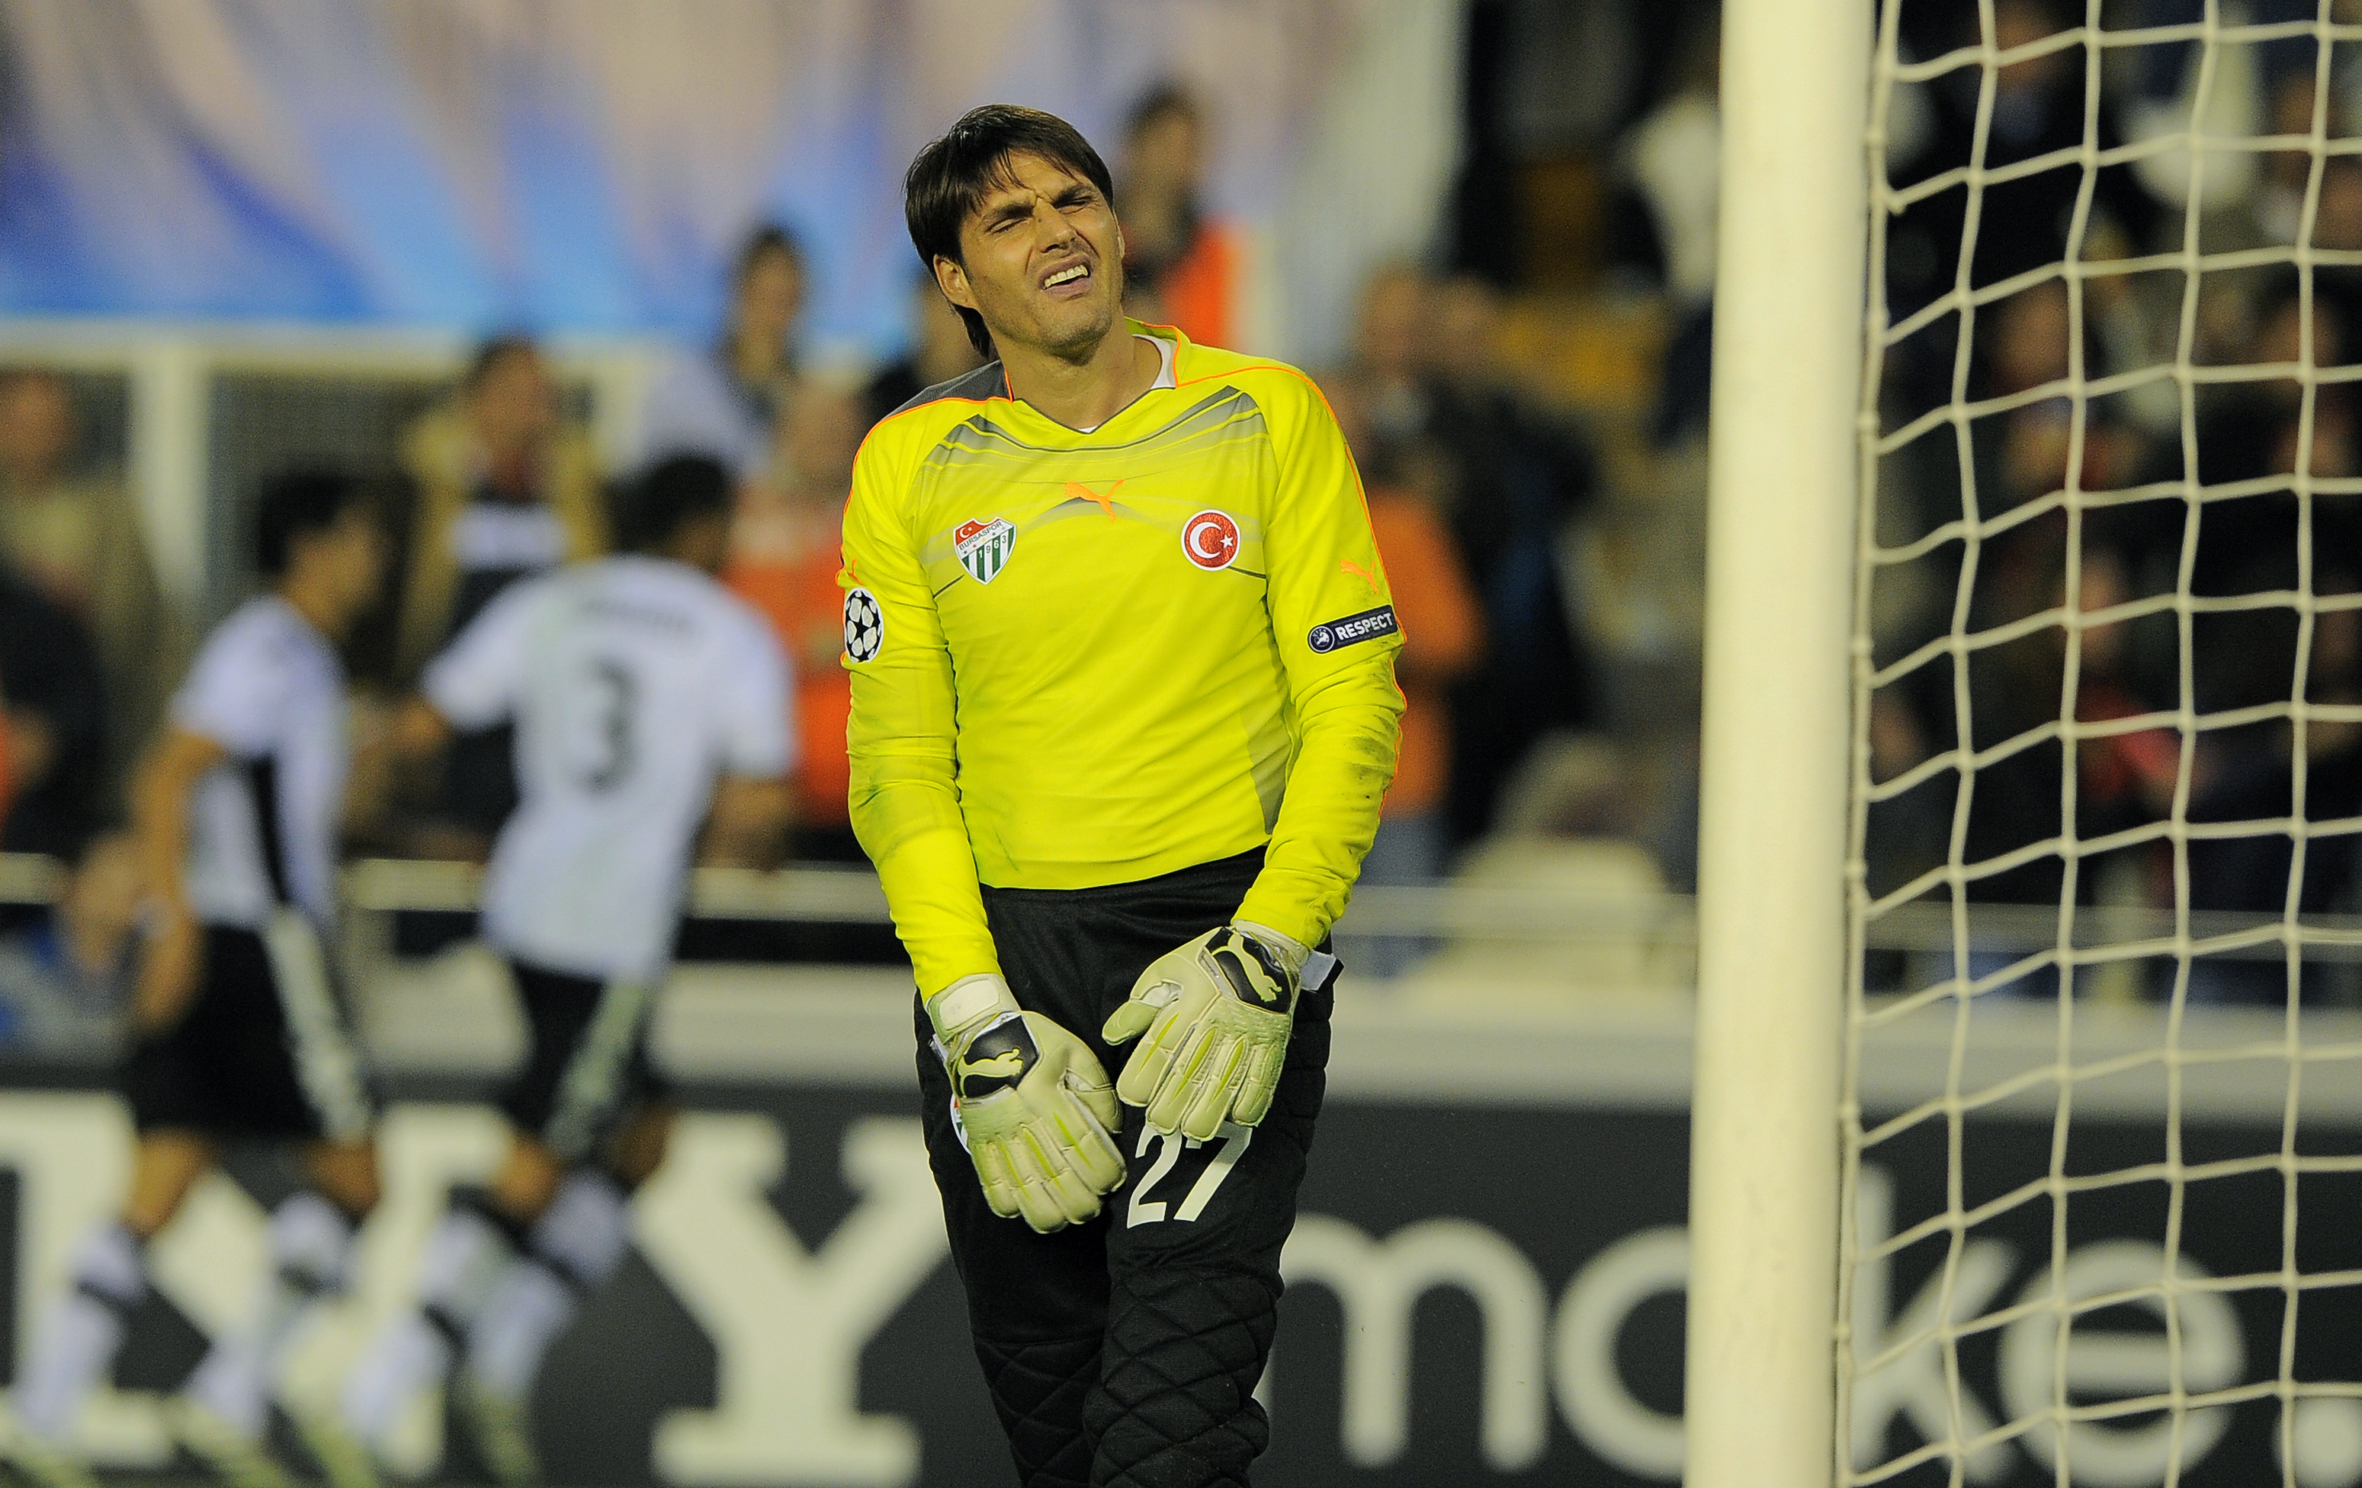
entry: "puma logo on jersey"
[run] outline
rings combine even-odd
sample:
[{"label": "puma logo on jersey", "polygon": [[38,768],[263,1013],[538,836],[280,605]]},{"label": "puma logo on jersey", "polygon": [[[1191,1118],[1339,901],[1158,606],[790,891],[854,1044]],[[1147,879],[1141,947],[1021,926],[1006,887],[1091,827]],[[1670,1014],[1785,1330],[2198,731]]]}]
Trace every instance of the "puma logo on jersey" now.
[{"label": "puma logo on jersey", "polygon": [[1068,481],[1064,487],[1065,499],[1085,501],[1098,505],[1110,521],[1116,520],[1113,497],[1124,483],[1124,478],[1118,478],[1104,495],[1095,492],[1080,482]]},{"label": "puma logo on jersey", "polygon": [[1340,561],[1340,573],[1361,579],[1374,595],[1380,592],[1379,584],[1371,571],[1363,568],[1349,559]]}]

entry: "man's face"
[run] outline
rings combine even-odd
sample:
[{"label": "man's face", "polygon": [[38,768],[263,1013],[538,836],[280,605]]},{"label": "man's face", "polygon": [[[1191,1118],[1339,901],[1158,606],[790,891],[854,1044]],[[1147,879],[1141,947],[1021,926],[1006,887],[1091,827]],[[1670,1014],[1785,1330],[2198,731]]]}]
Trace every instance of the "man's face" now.
[{"label": "man's face", "polygon": [[521,348],[506,355],[487,368],[471,399],[479,436],[496,453],[507,454],[543,439],[558,425],[557,388],[539,354]]},{"label": "man's face", "polygon": [[1385,271],[1365,289],[1357,338],[1359,356],[1371,374],[1387,382],[1416,376],[1424,359],[1428,295],[1426,286],[1416,275],[1401,271]]},{"label": "man's face", "polygon": [[1194,191],[1202,184],[1202,131],[1194,112],[1173,108],[1157,115],[1134,135],[1127,153],[1124,190],[1129,193],[1137,186]]},{"label": "man's face", "polygon": [[800,310],[803,291],[802,273],[795,259],[783,250],[762,253],[748,268],[738,288],[736,318],[741,334],[760,344],[783,344]]},{"label": "man's face", "polygon": [[1498,306],[1490,289],[1476,280],[1462,278],[1444,285],[1435,295],[1433,359],[1449,374],[1474,381],[1493,369],[1498,323]]},{"label": "man's face", "polygon": [[1025,345],[1074,361],[1087,357],[1118,321],[1122,291],[1122,239],[1111,204],[1092,183],[1038,156],[1018,153],[1008,160],[1003,181],[991,188],[961,227],[962,263],[939,258],[934,266],[944,294],[955,304],[980,312],[1000,346]]},{"label": "man's face", "polygon": [[347,508],[334,524],[303,541],[294,558],[298,564],[310,564],[322,587],[336,601],[340,630],[359,618],[378,599],[385,566],[385,541],[374,513],[361,504]]}]

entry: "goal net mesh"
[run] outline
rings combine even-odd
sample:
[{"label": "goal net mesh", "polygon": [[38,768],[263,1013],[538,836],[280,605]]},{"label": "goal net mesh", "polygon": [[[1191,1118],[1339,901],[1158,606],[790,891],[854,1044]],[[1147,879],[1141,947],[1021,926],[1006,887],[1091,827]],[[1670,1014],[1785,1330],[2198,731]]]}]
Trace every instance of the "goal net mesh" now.
[{"label": "goal net mesh", "polygon": [[1843,1484],[2362,1484],[2362,10],[2340,0],[1882,0],[1868,147],[1871,203],[1857,587],[1838,1475]]}]

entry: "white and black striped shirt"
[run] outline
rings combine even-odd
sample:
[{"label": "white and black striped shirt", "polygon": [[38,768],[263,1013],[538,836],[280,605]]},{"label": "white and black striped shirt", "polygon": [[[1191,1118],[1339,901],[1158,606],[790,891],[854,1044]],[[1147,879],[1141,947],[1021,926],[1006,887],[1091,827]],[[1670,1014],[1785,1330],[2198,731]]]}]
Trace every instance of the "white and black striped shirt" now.
[{"label": "white and black striped shirt", "polygon": [[325,929],[334,919],[336,842],[349,759],[344,670],[335,649],[283,599],[268,595],[249,601],[217,627],[200,651],[170,710],[176,728],[218,742],[232,757],[200,779],[191,800],[186,885],[193,911],[205,923],[260,930],[278,906],[293,903]]}]

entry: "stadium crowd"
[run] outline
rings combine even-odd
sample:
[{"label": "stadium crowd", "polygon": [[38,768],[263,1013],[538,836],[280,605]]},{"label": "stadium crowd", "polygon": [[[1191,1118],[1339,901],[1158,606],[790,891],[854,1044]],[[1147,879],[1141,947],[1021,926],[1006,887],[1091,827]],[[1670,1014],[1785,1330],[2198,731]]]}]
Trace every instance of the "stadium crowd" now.
[{"label": "stadium crowd", "polygon": [[[2362,413],[2342,379],[2221,375],[2260,365],[2362,363],[2362,263],[2295,269],[2258,263],[2191,280],[2166,255],[2289,247],[2362,252],[2362,158],[2301,148],[2212,156],[2193,209],[2187,153],[2155,153],[2095,173],[2072,160],[1989,187],[1976,216],[1968,281],[2012,288],[1898,340],[1884,362],[1880,419],[1921,428],[1881,462],[1878,541],[1897,548],[1965,519],[1983,524],[1883,567],[1871,592],[1881,663],[2073,604],[2080,640],[2058,622],[1969,650],[1964,677],[1942,648],[1879,690],[1868,721],[1872,773],[1893,782],[1958,747],[1980,752],[1964,812],[1956,769],[1926,769],[1869,814],[1868,871],[1874,893],[1967,864],[1971,899],[2308,912],[2362,909],[2362,860],[2342,835],[2292,851],[2292,833],[2198,835],[2179,852],[2160,824],[2362,814],[2362,724],[2312,719],[2300,729],[2267,705],[2362,702],[2362,611],[2285,597],[2347,595],[2362,587]],[[1704,446],[1714,250],[1715,32],[1710,12],[1652,23],[1571,215],[1550,239],[1531,182],[1510,159],[1518,5],[1478,6],[1471,44],[1471,135],[1445,238],[1432,259],[1381,268],[1363,288],[1347,352],[1315,375],[1354,445],[1408,636],[1402,765],[1364,878],[1419,883],[1506,833],[1617,836],[1641,843],[1664,884],[1686,888],[1693,851]],[[400,576],[357,676],[389,700],[507,583],[609,549],[606,492],[669,454],[719,459],[739,489],[728,584],[770,618],[795,666],[801,763],[795,855],[808,861],[859,862],[846,814],[837,520],[868,428],[919,391],[976,363],[958,320],[914,277],[907,351],[861,378],[807,363],[796,342],[812,269],[787,228],[752,231],[729,267],[724,324],[678,350],[633,419],[638,445],[605,469],[575,390],[529,333],[484,341],[447,395],[401,438],[382,496]],[[93,992],[116,981],[138,883],[120,860],[121,785],[188,654],[184,618],[163,598],[85,387],[43,368],[0,374],[0,846],[85,864],[55,918],[20,913],[0,946],[0,1007],[57,1007],[12,989],[44,979]],[[1202,191],[1212,127],[1186,89],[1144,94],[1112,154],[1131,256],[1132,311],[1218,345],[1242,334],[1253,275],[1245,233],[1208,209]],[[375,853],[480,860],[516,798],[506,729],[464,736],[428,774],[362,771],[355,840]],[[2362,64],[2341,55],[2318,98],[2313,43],[2292,37],[2229,51],[2214,99],[2232,131],[2334,138],[2362,126]],[[2087,70],[2080,45],[1998,69],[1982,163],[1988,171],[2083,143]],[[2188,116],[2196,51],[2180,43],[2110,50],[2093,114],[2103,149],[2156,135]],[[1898,189],[1968,165],[1979,119],[1979,67],[1898,91],[1888,177]],[[1953,287],[1970,214],[1964,187],[1933,192],[1894,221],[1883,262],[1890,320],[1899,324]],[[1976,6],[1922,6],[1906,16],[1906,44],[1920,58],[1978,42]],[[2024,47],[2076,20],[2049,0],[1997,0],[1992,43]],[[2194,982],[2205,996],[2277,996],[2275,963],[2227,963]],[[2206,608],[2179,631],[2149,600],[2283,594],[2249,608]],[[2194,0],[2131,0],[2109,24],[2176,24],[2196,17]],[[1520,171],[1529,221],[1518,233],[1490,223]],[[2186,751],[2167,714],[2222,715]],[[2057,729],[2063,707],[2085,731],[2069,769]],[[2051,839],[2117,844],[2068,864]],[[2258,0],[2254,20],[2296,17],[2291,0]],[[1579,276],[1540,261],[1571,242]],[[2079,284],[2042,269],[2079,257]]]},{"label": "stadium crowd", "polygon": [[[725,583],[770,619],[795,669],[800,750],[794,856],[807,862],[862,862],[847,816],[839,524],[862,436],[920,389],[972,370],[980,356],[931,284],[914,276],[908,353],[860,379],[806,366],[795,336],[810,271],[792,231],[767,224],[750,233],[730,270],[729,313],[710,341],[681,347],[652,376],[627,458],[603,463],[583,406],[532,334],[508,330],[480,342],[449,390],[403,429],[375,486],[396,557],[394,583],[354,643],[356,770],[346,833],[354,851],[481,863],[517,800],[512,727],[466,732],[424,763],[396,764],[369,746],[423,670],[504,588],[529,575],[611,551],[610,499],[642,469],[683,454],[718,459],[736,478],[737,510]],[[1524,757],[1552,730],[1585,721],[1588,665],[1560,559],[1569,524],[1595,493],[1594,458],[1577,423],[1504,377],[1495,356],[1500,294],[1476,276],[1441,277],[1404,262],[1368,284],[1350,356],[1318,378],[1350,433],[1411,636],[1401,680],[1412,701],[1403,766],[1367,876],[1392,884],[1433,880],[1490,827]],[[117,453],[93,437],[89,391],[53,369],[22,366],[0,377],[0,689],[5,701],[0,847],[76,864],[55,913],[19,908],[0,941],[0,1040],[67,1048],[102,1034],[123,987],[141,887],[123,849],[125,781],[187,662],[181,619],[161,596]],[[1142,98],[1118,156],[1125,199],[1140,203],[1131,311],[1220,345],[1243,310],[1244,251],[1231,224],[1201,211],[1204,122],[1187,93],[1168,85]]]},{"label": "stadium crowd", "polygon": [[[2351,822],[2362,809],[2362,728],[2344,716],[2296,718],[2291,705],[2349,707],[2362,699],[2362,450],[2351,373],[2362,344],[2362,160],[2311,145],[2350,139],[2362,117],[2362,72],[2341,55],[2321,91],[2314,41],[2301,35],[2223,49],[2210,113],[2225,133],[2282,136],[2285,148],[2208,155],[2200,182],[2185,149],[2152,152],[2085,174],[2071,154],[2089,138],[2103,151],[2138,145],[2190,117],[2199,50],[2180,41],[2114,51],[2087,115],[2085,50],[2036,46],[2071,22],[2043,0],[2001,0],[1991,42],[2035,53],[1995,71],[1983,168],[1997,172],[2066,149],[2070,159],[1987,187],[1974,217],[1965,185],[1927,193],[1896,217],[1886,248],[1887,313],[1898,328],[1963,281],[1982,292],[1973,319],[1941,312],[1892,345],[1880,383],[1882,428],[1915,431],[1881,462],[1878,542],[1908,552],[1881,569],[1871,597],[1878,664],[1926,657],[1875,694],[1868,726],[1873,777],[1892,782],[1953,751],[1974,752],[1973,788],[1963,800],[1958,769],[1935,767],[1870,812],[1868,865],[1873,893],[1895,893],[1957,863],[1974,901],[2160,908],[2314,915],[2362,909],[2362,858],[2351,830],[2312,838],[2281,824]],[[1980,68],[1936,78],[1898,103],[1888,179],[1902,190],[1969,165],[1976,138]],[[2288,980],[2276,945],[2265,959],[2201,958],[2189,979],[2192,997],[2281,1001]],[[1928,15],[1911,48],[1929,57],[1978,42],[1974,15]],[[2159,0],[2128,9],[2114,24],[2164,26],[2199,19],[2197,8]],[[2164,996],[2173,964],[2163,956],[2116,978],[2124,991]],[[2255,23],[2313,19],[2309,8],[2251,6]],[[2351,997],[2336,968],[2308,967],[2308,984]],[[2290,261],[2300,244],[2330,258],[2305,275]],[[2216,258],[2202,274],[2184,272],[2191,251]]]}]

